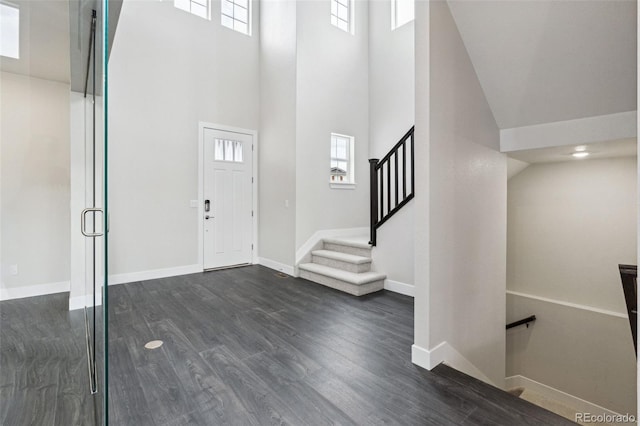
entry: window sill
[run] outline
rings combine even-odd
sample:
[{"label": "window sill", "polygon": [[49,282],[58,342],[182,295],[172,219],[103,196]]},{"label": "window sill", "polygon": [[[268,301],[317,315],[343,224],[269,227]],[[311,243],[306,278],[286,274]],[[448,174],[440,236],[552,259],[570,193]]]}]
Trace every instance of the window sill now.
[{"label": "window sill", "polygon": [[329,182],[330,184],[330,188],[333,189],[350,189],[352,190],[356,188],[356,183],[346,183]]}]

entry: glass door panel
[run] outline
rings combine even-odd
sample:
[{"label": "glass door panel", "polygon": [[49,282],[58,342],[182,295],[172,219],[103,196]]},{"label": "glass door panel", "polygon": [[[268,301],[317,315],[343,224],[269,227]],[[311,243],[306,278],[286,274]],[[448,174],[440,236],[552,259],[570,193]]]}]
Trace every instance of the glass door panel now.
[{"label": "glass door panel", "polygon": [[79,232],[84,240],[81,249],[84,274],[81,292],[85,331],[85,340],[87,363],[87,392],[93,395],[91,399],[95,412],[96,425],[107,424],[106,395],[106,329],[105,325],[107,311],[105,254],[106,236],[106,210],[105,171],[106,149],[105,128],[106,118],[105,97],[106,68],[104,58],[104,46],[106,22],[105,15],[106,1],[80,0],[71,3],[72,20],[77,18],[75,39],[72,39],[72,91],[81,90],[75,95],[80,106],[77,110],[81,115],[76,119],[83,125],[82,142],[78,147],[82,155],[78,155],[78,166],[76,184],[82,203],[80,212],[73,212],[79,216]]}]

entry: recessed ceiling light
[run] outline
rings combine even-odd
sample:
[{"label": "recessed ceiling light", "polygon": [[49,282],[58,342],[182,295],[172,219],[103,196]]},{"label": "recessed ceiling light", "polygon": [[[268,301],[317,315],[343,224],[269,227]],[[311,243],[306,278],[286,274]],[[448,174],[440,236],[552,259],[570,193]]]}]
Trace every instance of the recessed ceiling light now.
[{"label": "recessed ceiling light", "polygon": [[586,151],[586,146],[584,145],[579,145],[581,146],[577,146],[574,148],[576,152],[581,152]]},{"label": "recessed ceiling light", "polygon": [[580,151],[582,152],[576,152],[572,153],[572,156],[575,158],[584,158],[590,155],[590,153],[585,151]]}]

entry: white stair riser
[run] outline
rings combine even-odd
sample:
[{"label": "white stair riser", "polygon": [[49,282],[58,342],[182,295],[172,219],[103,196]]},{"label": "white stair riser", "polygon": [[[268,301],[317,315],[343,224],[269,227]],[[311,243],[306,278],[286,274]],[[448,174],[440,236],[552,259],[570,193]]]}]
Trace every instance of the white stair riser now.
[{"label": "white stair riser", "polygon": [[329,250],[360,256],[367,257],[371,257],[371,249],[362,248],[349,246],[325,242],[323,244],[325,250]]},{"label": "white stair riser", "polygon": [[369,262],[358,264],[351,263],[335,259],[331,259],[326,257],[312,255],[312,263],[314,263],[339,269],[350,272],[358,273],[365,272],[370,272],[371,262]]},{"label": "white stair riser", "polygon": [[382,290],[384,287],[384,280],[376,281],[360,285],[356,285],[337,279],[305,270],[300,270],[300,277],[326,286],[338,290],[351,294],[355,296],[360,296]]}]

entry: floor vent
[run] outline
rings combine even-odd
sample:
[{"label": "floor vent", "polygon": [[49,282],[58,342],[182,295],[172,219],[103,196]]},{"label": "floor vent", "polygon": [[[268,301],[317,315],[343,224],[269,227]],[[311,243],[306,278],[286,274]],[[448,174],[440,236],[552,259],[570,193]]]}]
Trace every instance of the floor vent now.
[{"label": "floor vent", "polygon": [[145,343],[145,348],[148,349],[155,349],[159,348],[163,345],[163,341],[159,340],[153,340],[155,341],[151,341],[146,344]]}]

